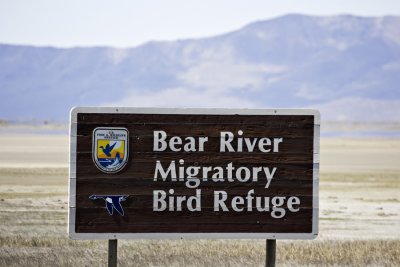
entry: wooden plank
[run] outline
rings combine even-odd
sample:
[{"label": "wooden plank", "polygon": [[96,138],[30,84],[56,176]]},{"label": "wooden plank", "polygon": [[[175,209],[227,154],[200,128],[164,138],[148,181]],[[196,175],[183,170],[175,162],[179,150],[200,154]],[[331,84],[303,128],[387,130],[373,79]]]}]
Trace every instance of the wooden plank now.
[{"label": "wooden plank", "polygon": [[[310,233],[312,229],[312,214],[313,210],[304,208],[301,213],[288,213],[285,217],[285,228],[282,227],[282,221],[271,217],[269,212],[262,216],[257,213],[237,213],[234,220],[228,213],[221,213],[210,214],[198,213],[194,214],[187,212],[174,213],[172,214],[167,212],[154,214],[153,212],[137,211],[127,209],[128,216],[120,216],[116,214],[111,217],[103,208],[88,208],[86,209],[77,209],[77,224],[76,228],[77,232],[92,232],[96,229],[100,232],[129,232],[133,233],[146,232],[180,232],[184,233],[197,232],[248,232],[249,227],[254,232],[277,232]],[[85,217],[80,216],[81,213],[86,213]]]},{"label": "wooden plank", "polygon": [[219,125],[258,125],[267,122],[271,127],[271,129],[278,128],[282,129],[302,127],[306,127],[311,128],[314,124],[314,117],[310,115],[284,115],[280,116],[270,115],[204,115],[178,114],[114,114],[100,113],[98,114],[82,113],[77,114],[78,129],[81,125],[90,124],[96,125],[107,124],[115,126],[120,125],[126,125],[128,120],[130,125],[152,125],[159,124],[163,125],[170,124],[175,124],[179,123],[182,125],[190,124],[188,125],[210,125],[211,122]]}]

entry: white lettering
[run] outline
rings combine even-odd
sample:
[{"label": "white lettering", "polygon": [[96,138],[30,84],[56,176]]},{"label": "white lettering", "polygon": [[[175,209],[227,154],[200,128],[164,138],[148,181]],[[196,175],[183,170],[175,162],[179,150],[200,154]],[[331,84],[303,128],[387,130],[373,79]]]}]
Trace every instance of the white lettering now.
[{"label": "white lettering", "polygon": [[175,152],[177,152],[181,151],[181,147],[176,147],[176,145],[181,145],[182,143],[182,141],[180,137],[176,136],[175,136],[171,138],[169,142],[170,149]]},{"label": "white lettering", "polygon": [[237,212],[240,212],[244,210],[244,208],[238,208],[237,205],[243,205],[244,203],[244,198],[243,198],[239,196],[234,196],[236,197],[233,197],[232,201],[231,205],[232,203],[232,209]]},{"label": "white lettering", "polygon": [[271,140],[268,138],[261,138],[259,141],[258,146],[260,151],[263,152],[270,152],[271,149],[266,149],[265,146],[270,146],[271,144]]},{"label": "white lettering", "polygon": [[224,202],[226,201],[227,197],[227,193],[224,191],[214,191],[214,211],[220,211],[220,207],[221,207],[223,211],[229,211]]},{"label": "white lettering", "polygon": [[300,208],[298,207],[299,208],[294,208],[293,205],[299,205],[300,203],[300,199],[297,197],[290,197],[288,200],[287,204],[288,208],[291,212],[298,212]]},{"label": "white lettering", "polygon": [[166,147],[167,149],[167,143],[165,142],[166,136],[167,138],[166,132],[162,131],[154,131],[153,146],[153,151],[165,151]]},{"label": "white lettering", "polygon": [[[236,172],[236,179],[241,182],[247,182],[250,178],[251,177],[250,170],[246,167],[239,167]],[[242,174],[242,173],[244,170],[244,178]]]},{"label": "white lettering", "polygon": [[273,152],[279,152],[279,144],[283,142],[283,138],[274,138]]},{"label": "white lettering", "polygon": [[175,165],[175,161],[171,161],[171,162],[166,172],[164,170],[159,160],[157,160],[156,163],[155,171],[154,176],[154,181],[157,181],[158,175],[159,173],[163,181],[166,181],[167,177],[170,176],[172,181],[176,181],[177,176],[176,173]]},{"label": "white lettering", "polygon": [[244,131],[240,130],[238,132],[238,137],[235,138],[234,134],[231,132],[220,132],[220,152],[253,152],[257,145],[259,152],[267,153],[271,152],[271,145],[273,142],[272,149],[273,152],[279,152],[279,144],[283,142],[283,138],[273,138],[273,139],[265,137],[261,138],[254,138],[242,137]]},{"label": "white lettering", "polygon": [[153,211],[163,211],[165,210],[167,205],[165,200],[166,196],[166,193],[162,190],[154,190],[153,193]]},{"label": "white lettering", "polygon": [[[225,152],[226,146],[228,150],[230,152],[235,152],[231,144],[229,144],[233,141],[234,137],[233,133],[229,132],[221,132],[220,134],[221,138],[220,145],[220,152]],[[227,140],[226,138],[227,136]]]},{"label": "white lettering", "polygon": [[277,169],[278,168],[274,167],[271,173],[269,167],[263,167],[263,169],[267,179],[267,183],[265,187],[265,188],[269,188],[269,186]]}]

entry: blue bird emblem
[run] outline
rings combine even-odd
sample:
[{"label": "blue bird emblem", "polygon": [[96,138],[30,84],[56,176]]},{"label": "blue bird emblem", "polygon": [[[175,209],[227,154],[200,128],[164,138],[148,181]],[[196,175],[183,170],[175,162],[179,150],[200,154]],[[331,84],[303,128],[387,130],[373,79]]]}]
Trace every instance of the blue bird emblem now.
[{"label": "blue bird emblem", "polygon": [[88,198],[94,200],[98,199],[102,199],[106,201],[105,202],[106,208],[109,214],[109,215],[113,215],[113,211],[114,209],[122,216],[124,216],[124,211],[122,207],[121,202],[126,200],[128,197],[128,195],[92,195]]},{"label": "blue bird emblem", "polygon": [[105,148],[102,146],[98,147],[102,149],[103,153],[109,157],[111,157],[111,152],[116,144],[117,142],[114,143],[114,144],[110,146],[108,143]]}]

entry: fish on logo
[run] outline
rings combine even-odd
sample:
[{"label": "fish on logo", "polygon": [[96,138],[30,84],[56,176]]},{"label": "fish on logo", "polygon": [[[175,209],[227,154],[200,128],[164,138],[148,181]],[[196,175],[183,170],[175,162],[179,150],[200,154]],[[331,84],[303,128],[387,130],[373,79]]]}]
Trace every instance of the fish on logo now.
[{"label": "fish on logo", "polygon": [[94,129],[93,134],[93,160],[98,169],[106,173],[115,173],[121,170],[126,164],[128,160],[128,144],[129,136],[127,128],[113,128],[103,127]]}]

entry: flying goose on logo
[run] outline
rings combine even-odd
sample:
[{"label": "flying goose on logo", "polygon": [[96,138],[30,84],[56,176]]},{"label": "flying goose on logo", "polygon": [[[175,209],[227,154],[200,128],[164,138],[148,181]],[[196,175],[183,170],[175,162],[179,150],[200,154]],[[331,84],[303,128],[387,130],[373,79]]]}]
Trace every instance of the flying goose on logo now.
[{"label": "flying goose on logo", "polygon": [[111,152],[115,146],[117,142],[114,143],[114,144],[110,146],[108,143],[105,148],[102,146],[98,147],[102,149],[103,153],[109,157],[111,157]]},{"label": "flying goose on logo", "polygon": [[98,199],[102,198],[101,199],[105,200],[105,202],[106,208],[109,214],[109,215],[113,215],[113,211],[114,209],[122,216],[124,216],[124,211],[122,207],[121,202],[126,200],[128,197],[128,195],[92,195],[88,198],[94,200]]}]

